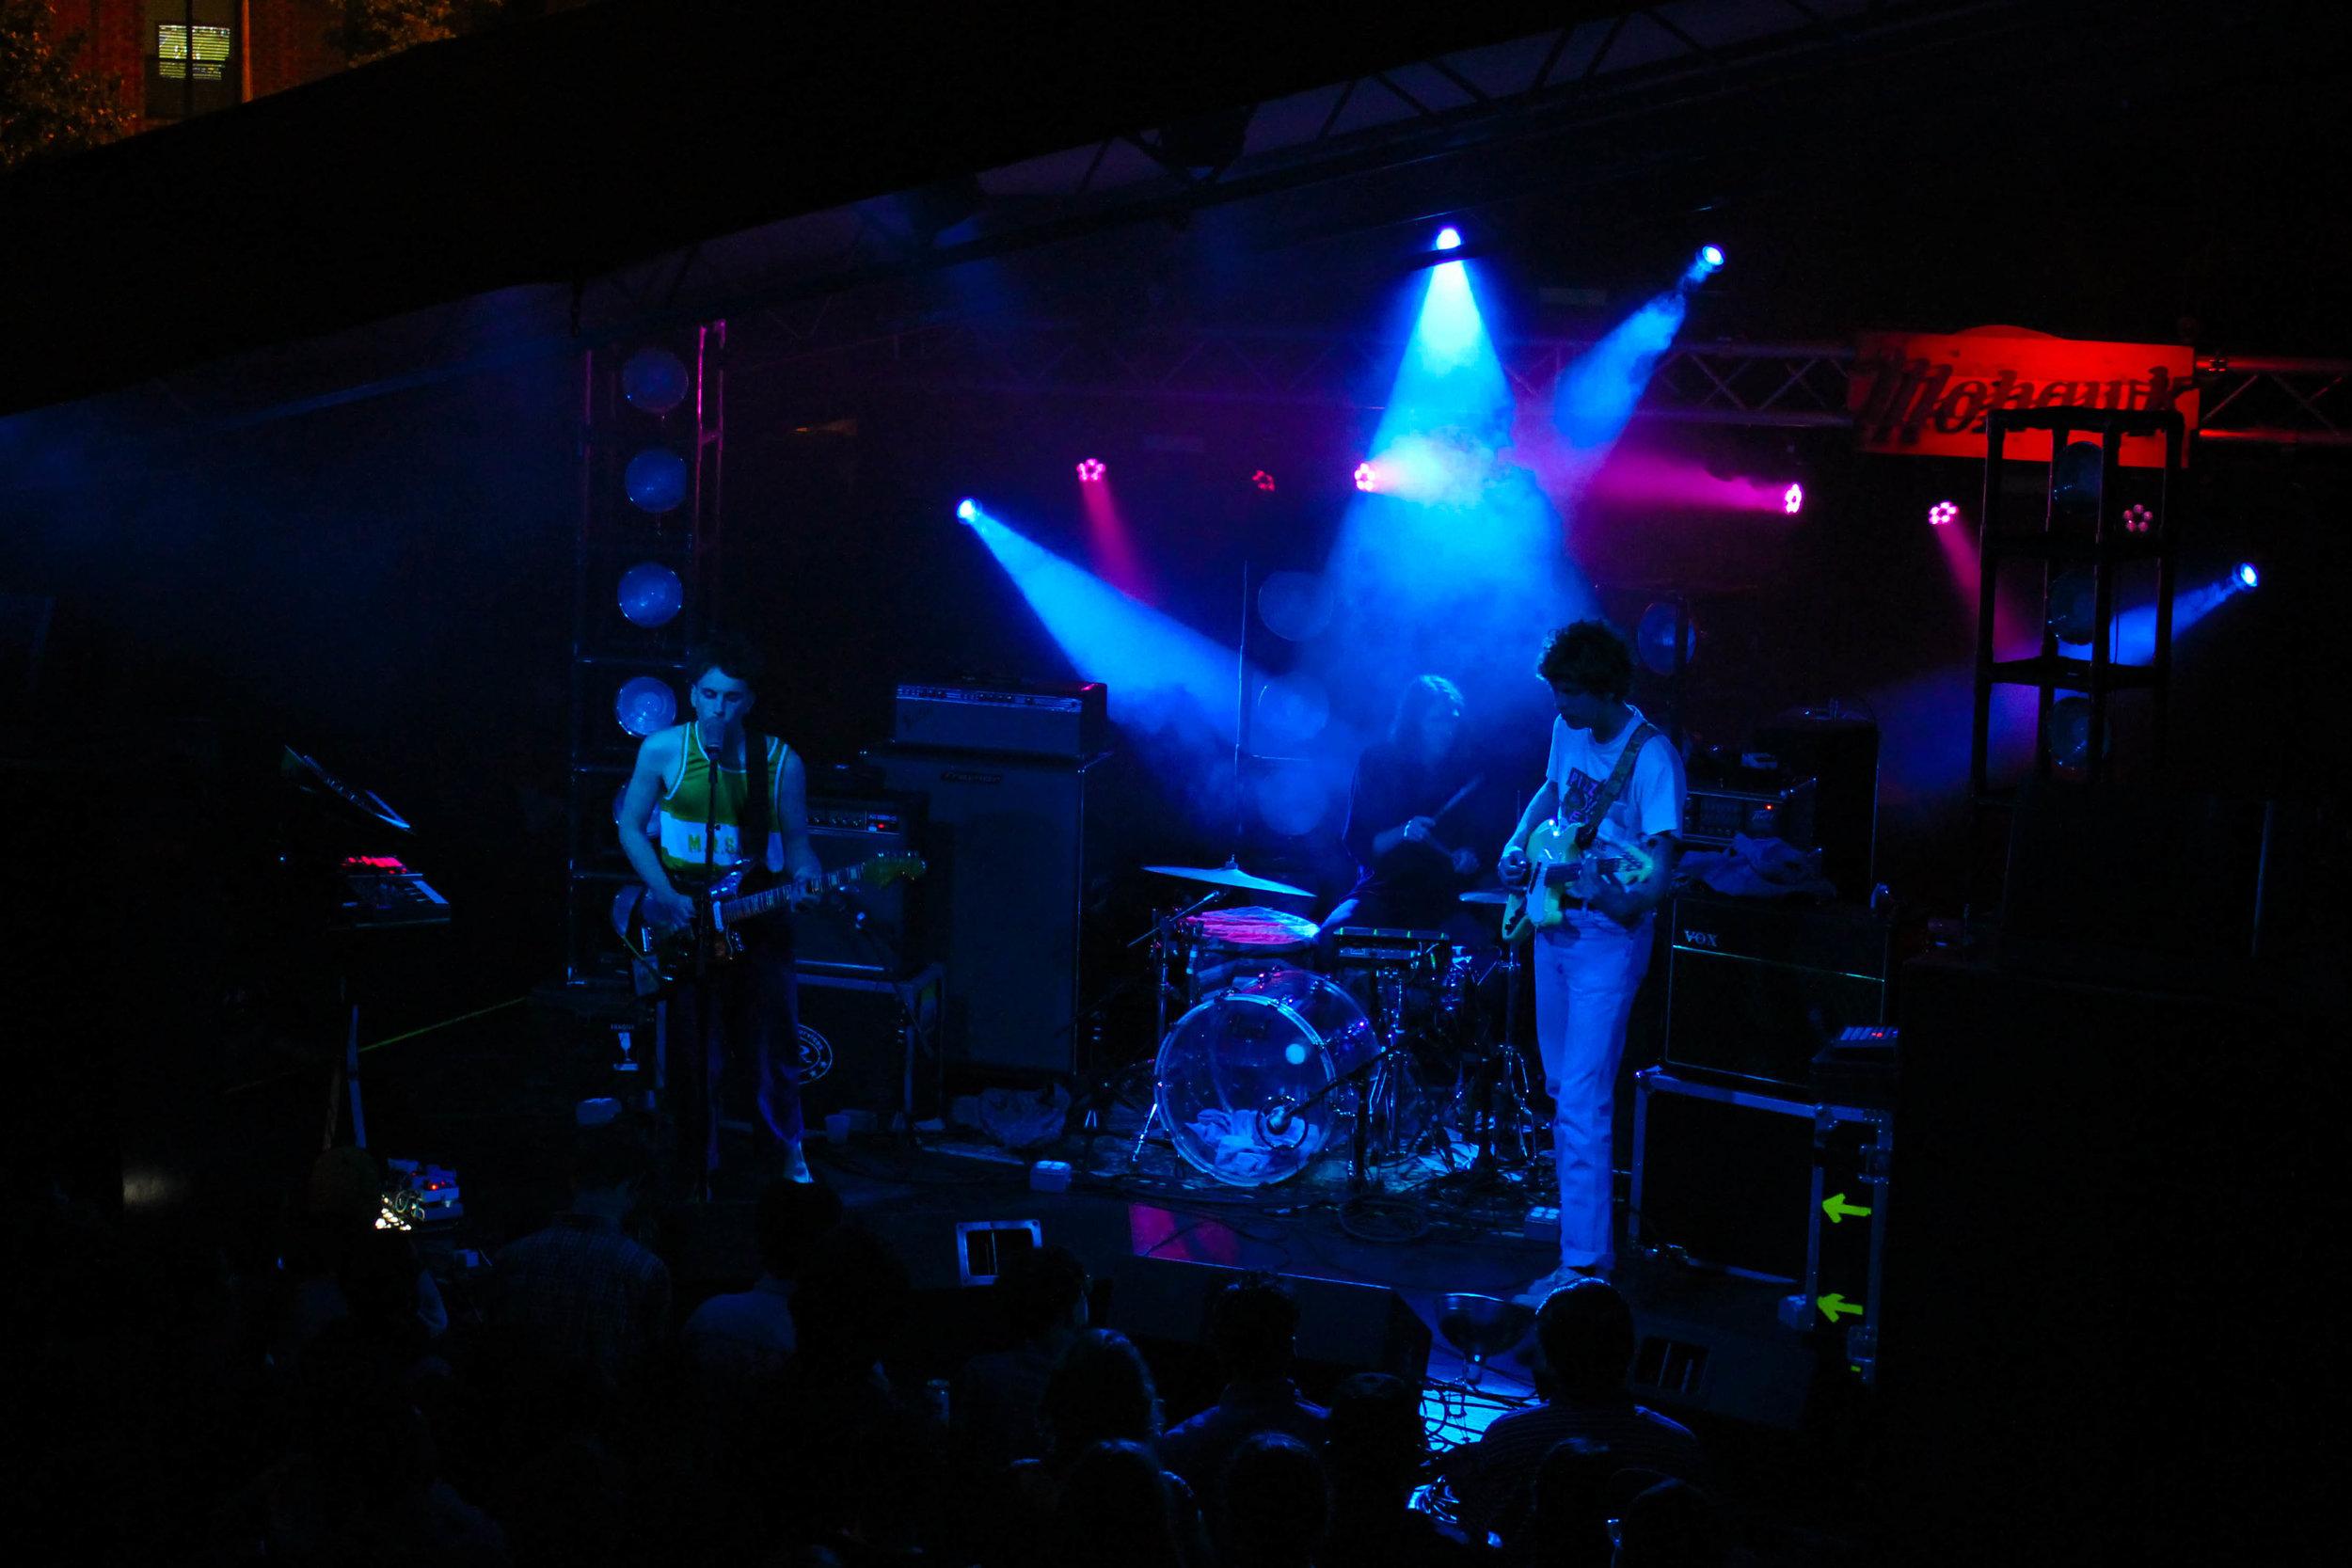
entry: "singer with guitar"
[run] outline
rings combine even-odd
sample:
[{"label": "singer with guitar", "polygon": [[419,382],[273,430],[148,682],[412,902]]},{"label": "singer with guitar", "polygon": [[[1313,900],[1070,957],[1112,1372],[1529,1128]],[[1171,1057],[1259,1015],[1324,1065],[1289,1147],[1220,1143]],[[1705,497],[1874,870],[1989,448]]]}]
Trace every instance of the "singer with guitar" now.
[{"label": "singer with guitar", "polygon": [[1537,1037],[1547,1085],[1555,1101],[1554,1136],[1561,1213],[1561,1266],[1531,1286],[1521,1299],[1537,1301],[1574,1278],[1606,1272],[1613,1260],[1611,1125],[1618,1067],[1632,1003],[1650,958],[1655,910],[1669,895],[1685,796],[1683,762],[1670,741],[1626,701],[1632,674],[1631,654],[1621,638],[1602,621],[1580,621],[1551,634],[1537,669],[1551,689],[1556,712],[1545,781],[1533,796],[1497,866],[1502,881],[1522,893],[1506,911],[1506,938],[1534,931]]},{"label": "singer with guitar", "polygon": [[1424,673],[1408,683],[1398,703],[1388,736],[1364,749],[1355,769],[1343,842],[1359,866],[1359,879],[1350,893],[1322,923],[1325,933],[1345,927],[1442,930],[1470,943],[1488,940],[1457,901],[1480,869],[1478,853],[1467,847],[1451,847],[1444,840],[1466,831],[1457,814],[1481,781],[1470,773],[1462,747],[1463,698],[1454,684],[1440,676]]},{"label": "singer with guitar", "polygon": [[[709,893],[732,873],[768,874],[813,896],[825,879],[807,832],[804,764],[782,739],[745,729],[763,666],[750,644],[721,635],[689,653],[691,721],[654,733],[644,740],[619,812],[620,844],[647,891],[641,902],[647,921],[660,927],[689,926],[706,915]],[[719,1091],[730,1047],[754,1076],[758,1126],[781,1172],[796,1182],[811,1180],[801,1148],[803,1128],[799,1096],[797,993],[789,911],[746,921],[731,934],[740,951],[723,967],[701,963],[680,979],[671,1030],[681,1150],[702,1186],[719,1164]]]}]

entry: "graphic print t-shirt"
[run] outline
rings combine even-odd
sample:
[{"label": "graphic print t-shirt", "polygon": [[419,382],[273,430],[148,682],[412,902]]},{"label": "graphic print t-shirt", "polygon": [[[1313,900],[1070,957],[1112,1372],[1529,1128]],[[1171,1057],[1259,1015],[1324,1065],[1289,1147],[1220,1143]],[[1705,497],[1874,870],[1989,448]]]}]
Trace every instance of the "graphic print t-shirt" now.
[{"label": "graphic print t-shirt", "polygon": [[[1686,786],[1682,759],[1662,733],[1654,735],[1643,750],[1625,786],[1600,824],[1596,845],[1636,844],[1645,837],[1680,832]],[[1590,731],[1573,729],[1555,716],[1546,776],[1558,791],[1560,817],[1565,824],[1585,821],[1624,751],[1645,721],[1638,710],[1629,710],[1629,721],[1608,744],[1596,744]],[[1581,910],[1570,911],[1571,922],[1580,926],[1615,924],[1604,915]]]}]

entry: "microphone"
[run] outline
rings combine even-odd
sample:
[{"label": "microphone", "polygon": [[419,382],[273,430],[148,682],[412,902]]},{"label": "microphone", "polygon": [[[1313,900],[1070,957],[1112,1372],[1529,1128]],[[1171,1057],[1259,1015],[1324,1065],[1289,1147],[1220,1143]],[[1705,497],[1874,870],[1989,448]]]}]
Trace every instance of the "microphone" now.
[{"label": "microphone", "polygon": [[1293,1108],[1286,1103],[1277,1106],[1266,1117],[1266,1131],[1270,1135],[1280,1136],[1287,1129],[1293,1117]]}]

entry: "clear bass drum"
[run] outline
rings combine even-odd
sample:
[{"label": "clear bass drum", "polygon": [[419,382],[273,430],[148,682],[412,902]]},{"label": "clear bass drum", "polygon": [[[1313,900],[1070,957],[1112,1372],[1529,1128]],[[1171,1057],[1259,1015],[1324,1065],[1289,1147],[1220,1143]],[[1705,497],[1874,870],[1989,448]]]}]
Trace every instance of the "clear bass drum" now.
[{"label": "clear bass drum", "polygon": [[1317,974],[1281,969],[1214,994],[1179,1019],[1163,1042],[1156,1064],[1158,1112],[1183,1159],[1206,1175],[1235,1186],[1261,1186],[1293,1177],[1315,1157],[1328,1136],[1336,1111],[1328,1085],[1377,1055],[1380,1045],[1362,1009],[1346,990]]}]

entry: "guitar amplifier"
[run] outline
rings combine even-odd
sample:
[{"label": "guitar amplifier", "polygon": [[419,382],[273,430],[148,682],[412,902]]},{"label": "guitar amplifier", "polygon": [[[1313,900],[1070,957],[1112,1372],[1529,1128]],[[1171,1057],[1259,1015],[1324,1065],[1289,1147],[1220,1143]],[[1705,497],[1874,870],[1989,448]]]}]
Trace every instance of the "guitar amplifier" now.
[{"label": "guitar amplifier", "polygon": [[1107,733],[1106,689],[1102,683],[1067,684],[968,682],[958,684],[902,684],[897,688],[893,738],[898,746],[948,751],[997,752],[1083,761],[1104,750]]},{"label": "guitar amplifier", "polygon": [[1778,785],[1743,786],[1736,784],[1693,784],[1686,794],[1683,829],[1678,837],[1685,843],[1727,849],[1735,836],[1776,838],[1799,849],[1813,847],[1816,783],[1804,777]]},{"label": "guitar amplifier", "polygon": [[[803,974],[892,978],[911,973],[920,950],[921,883],[919,879],[861,886],[802,909],[794,916],[795,962]],[[886,853],[921,850],[919,804],[879,795],[812,795],[807,803],[810,840],[822,867],[828,872]]]},{"label": "guitar amplifier", "polygon": [[1890,983],[1897,959],[1893,925],[1855,905],[1801,906],[1702,894],[1683,894],[1672,903],[1664,1060],[1673,1071],[1808,1094],[1815,1054],[1850,1026],[1883,1024],[1892,1019]]}]

